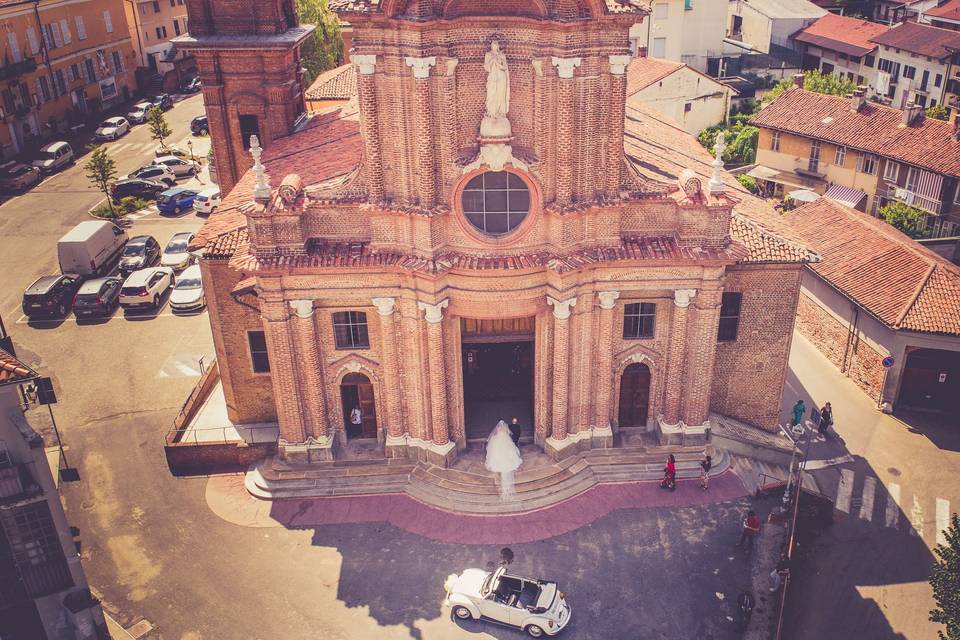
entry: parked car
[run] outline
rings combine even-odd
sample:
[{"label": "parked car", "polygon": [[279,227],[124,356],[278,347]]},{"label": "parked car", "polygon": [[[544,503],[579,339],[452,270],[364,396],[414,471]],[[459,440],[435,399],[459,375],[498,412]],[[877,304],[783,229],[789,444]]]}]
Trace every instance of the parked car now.
[{"label": "parked car", "polygon": [[73,297],[82,281],[82,275],[70,273],[40,277],[28,286],[23,295],[22,304],[23,313],[30,319],[41,317],[65,317],[70,310]]},{"label": "parked car", "polygon": [[172,268],[156,266],[135,271],[127,277],[122,286],[120,296],[120,304],[124,309],[149,306],[155,309],[159,308],[163,295],[174,283],[174,274]]},{"label": "parked car", "polygon": [[182,92],[190,94],[199,92],[201,88],[201,82],[199,77],[195,77],[189,81],[181,88]]},{"label": "parked car", "polygon": [[99,126],[96,130],[94,135],[94,139],[104,141],[115,140],[129,132],[130,128],[129,122],[124,118],[119,116],[106,119]]},{"label": "parked car", "polygon": [[136,179],[147,180],[164,183],[169,187],[176,183],[176,177],[170,169],[171,168],[161,165],[154,165],[150,164],[138,169],[124,177],[123,179]]},{"label": "parked car", "polygon": [[121,253],[128,238],[125,231],[113,223],[102,220],[88,220],[79,223],[59,240],[57,246],[59,265],[62,273],[76,273],[86,276],[98,276],[108,273]]},{"label": "parked car", "polygon": [[183,187],[176,187],[162,192],[157,199],[157,204],[158,208],[161,213],[167,213],[178,214],[184,210],[192,208],[194,199],[197,194],[196,190]]},{"label": "parked car", "polygon": [[161,256],[161,266],[168,266],[177,271],[187,268],[192,260],[192,256],[188,250],[189,243],[193,238],[195,234],[192,232],[181,232],[174,235],[166,245]]},{"label": "parked car", "polygon": [[570,607],[554,582],[508,575],[504,566],[493,572],[480,569],[468,569],[459,575],[454,574],[448,577],[445,586],[447,593],[447,602],[452,605],[454,617],[463,620],[485,618],[495,622],[523,630],[532,637],[552,636],[557,634],[569,623],[571,616]]},{"label": "parked car", "polygon": [[190,128],[193,135],[209,134],[209,127],[208,120],[206,115],[202,115],[193,118],[190,124]]},{"label": "parked car", "polygon": [[52,173],[57,171],[72,163],[75,157],[72,148],[69,143],[61,141],[56,141],[48,144],[40,149],[37,159],[31,164],[45,174]]},{"label": "parked car", "polygon": [[130,112],[126,115],[126,119],[130,122],[138,124],[146,122],[150,109],[152,109],[154,105],[150,102],[144,101],[145,102],[140,102],[134,105]]},{"label": "parked car", "polygon": [[221,195],[218,187],[210,187],[199,192],[195,197],[193,205],[197,213],[212,213],[215,208],[221,204]]},{"label": "parked car", "polygon": [[163,165],[169,167],[177,177],[181,177],[194,175],[199,171],[199,167],[196,162],[171,155],[158,157],[151,163],[157,165]]},{"label": "parked car", "polygon": [[132,238],[128,241],[120,258],[119,267],[120,274],[125,278],[135,271],[154,265],[158,261],[161,252],[159,243],[153,236],[145,235],[140,235]]},{"label": "parked car", "polygon": [[134,196],[143,199],[155,199],[168,187],[165,183],[158,181],[136,178],[134,179],[125,179],[115,182],[111,187],[111,197],[114,203],[118,203],[123,198],[129,196]]},{"label": "parked car", "polygon": [[40,172],[38,168],[26,165],[12,161],[0,165],[0,190],[7,191],[23,191],[39,182],[40,178]]},{"label": "parked car", "polygon": [[175,156],[179,158],[186,158],[191,154],[179,147],[164,144],[155,148],[154,154],[157,159],[167,156]]},{"label": "parked car", "polygon": [[105,277],[86,281],[80,287],[73,300],[73,311],[76,317],[109,316],[119,305],[119,297],[123,279],[118,277]]},{"label": "parked car", "polygon": [[200,264],[193,264],[185,269],[178,278],[169,299],[172,311],[188,311],[201,309],[205,304],[205,297],[203,291]]},{"label": "parked car", "polygon": [[173,106],[173,102],[171,97],[167,93],[163,93],[146,98],[153,106],[157,106],[164,110],[170,110]]}]

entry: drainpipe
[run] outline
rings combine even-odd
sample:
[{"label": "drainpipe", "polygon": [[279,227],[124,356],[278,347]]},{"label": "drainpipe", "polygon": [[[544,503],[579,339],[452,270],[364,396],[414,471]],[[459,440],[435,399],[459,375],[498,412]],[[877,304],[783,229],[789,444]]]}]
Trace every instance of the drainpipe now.
[{"label": "drainpipe", "polygon": [[858,328],[859,310],[858,306],[855,304],[851,304],[854,313],[852,322],[848,330],[847,342],[845,349],[843,361],[841,369],[841,373],[847,373],[847,371],[849,360],[850,350],[855,340],[855,335]]},{"label": "drainpipe", "polygon": [[135,0],[124,0],[130,4],[134,18],[134,20],[137,36],[139,58],[140,58],[140,67],[146,66],[144,56],[144,52],[140,34],[140,25],[138,21],[138,13]]}]

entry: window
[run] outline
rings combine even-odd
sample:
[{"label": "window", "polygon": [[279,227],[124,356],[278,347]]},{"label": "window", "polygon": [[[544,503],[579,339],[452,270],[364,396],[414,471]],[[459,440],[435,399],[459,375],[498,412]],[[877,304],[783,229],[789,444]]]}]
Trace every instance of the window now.
[{"label": "window", "polygon": [[114,69],[116,74],[122,73],[123,71],[122,59],[118,51],[114,51],[112,54],[112,60]]},{"label": "window", "polygon": [[37,78],[38,94],[41,103],[48,101],[51,99],[50,87],[46,76],[41,76]]},{"label": "window", "polygon": [[248,331],[247,334],[253,373],[265,373],[270,371],[270,366],[264,331]]},{"label": "window", "polygon": [[669,4],[665,2],[661,2],[654,5],[654,16],[653,16],[655,20],[667,20],[669,15]]},{"label": "window", "polygon": [[158,40],[161,39],[162,39],[162,34],[161,29],[160,27],[156,27],[155,30],[156,36]]},{"label": "window", "polygon": [[822,62],[822,73],[825,74],[832,74],[835,68],[833,64],[828,63],[824,62],[823,64]]},{"label": "window", "polygon": [[180,25],[177,19],[173,19],[173,24],[175,35],[180,35],[181,31]]},{"label": "window", "polygon": [[65,75],[62,69],[55,70],[54,76],[56,87],[58,91],[58,95],[66,95],[67,91],[67,88],[65,79]]},{"label": "window", "polygon": [[742,297],[742,293],[724,292],[722,296],[720,315],[720,319],[718,329],[718,341],[734,341],[737,339],[741,308]]},{"label": "window", "polygon": [[692,103],[686,102],[684,105],[684,113],[689,113],[692,109]]},{"label": "window", "polygon": [[906,190],[914,193],[916,192],[920,174],[920,170],[914,167],[908,167],[905,182],[905,186]]},{"label": "window", "polygon": [[929,75],[929,70],[924,70],[922,76],[921,84],[919,90],[926,91],[928,86],[930,74]]},{"label": "window", "polygon": [[147,8],[145,4],[141,4],[140,7],[140,11],[141,15],[145,16],[147,13]]},{"label": "window", "polygon": [[771,150],[777,152],[779,151],[780,143],[780,131],[773,131],[771,138]]},{"label": "window", "polygon": [[60,29],[62,36],[64,44],[70,44],[72,40],[72,36],[69,27],[69,22],[65,19],[60,19]]},{"label": "window", "polygon": [[71,82],[79,81],[80,77],[80,69],[78,64],[72,63],[69,69],[69,73],[68,77]]},{"label": "window", "polygon": [[111,15],[109,10],[103,11],[103,15],[105,27],[107,33],[113,33],[113,28]]},{"label": "window", "polygon": [[666,38],[659,37],[653,39],[653,44],[652,57],[659,58],[666,58]]},{"label": "window", "polygon": [[22,56],[16,32],[10,31],[8,34],[9,47],[11,56],[13,62],[19,62],[22,60]]},{"label": "window", "polygon": [[846,153],[846,148],[842,146],[838,146],[836,149],[835,160],[835,165],[841,167],[844,165]]},{"label": "window", "polygon": [[37,54],[39,51],[39,43],[35,29],[32,27],[27,27],[26,34],[31,54]]},{"label": "window", "polygon": [[808,165],[808,170],[815,173],[819,171],[819,163],[821,144],[819,140],[813,140],[811,143],[809,160]]},{"label": "window", "polygon": [[632,303],[624,305],[624,314],[623,339],[631,339],[650,338],[654,336],[656,304],[652,303]]},{"label": "window", "polygon": [[155,13],[159,13],[160,11],[160,6],[159,1],[155,0],[152,2],[153,12]]},{"label": "window", "polygon": [[176,1],[174,0],[169,0],[169,4],[172,8],[176,6]]},{"label": "window", "polygon": [[486,172],[474,177],[468,182],[463,191],[461,202],[465,217],[477,229],[489,235],[500,236],[508,233],[516,228],[527,216],[530,208],[530,194],[525,182],[514,173],[502,172]]},{"label": "window", "polygon": [[95,69],[93,63],[91,59],[87,59],[84,61],[88,82],[91,83],[96,82],[96,76]]},{"label": "window", "polygon": [[900,165],[896,162],[888,160],[884,166],[883,177],[885,181],[896,183],[899,175]]},{"label": "window", "polygon": [[935,77],[934,86],[936,87],[940,87],[942,82],[942,75],[938,73]]},{"label": "window", "polygon": [[245,150],[249,150],[250,146],[250,138],[253,134],[259,136],[258,118],[254,115],[239,115],[239,125],[242,142]]},{"label": "window", "polygon": [[873,155],[860,153],[858,164],[858,170],[866,174],[875,175],[877,171],[877,157]]},{"label": "window", "polygon": [[55,22],[51,22],[50,27],[55,47],[59,47],[63,46],[63,40],[61,32],[59,23]]},{"label": "window", "polygon": [[366,316],[364,312],[349,311],[333,313],[333,326],[336,349],[364,349],[369,347],[369,341]]},{"label": "window", "polygon": [[75,18],[78,40],[85,40],[87,36],[86,35],[83,17],[78,14]]},{"label": "window", "polygon": [[904,65],[903,70],[903,77],[910,79],[914,79],[915,77],[916,69],[912,66],[908,65]]},{"label": "window", "polygon": [[42,24],[41,27],[41,33],[46,50],[50,50],[54,48],[54,42],[50,26],[49,24]]},{"label": "window", "polygon": [[875,61],[875,56],[873,55],[865,55],[863,64],[866,66],[870,67],[874,67]]}]

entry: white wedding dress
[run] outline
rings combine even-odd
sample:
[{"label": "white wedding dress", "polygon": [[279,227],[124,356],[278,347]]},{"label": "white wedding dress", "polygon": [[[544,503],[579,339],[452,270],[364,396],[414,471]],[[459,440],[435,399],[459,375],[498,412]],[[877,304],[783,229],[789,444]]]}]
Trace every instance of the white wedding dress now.
[{"label": "white wedding dress", "polygon": [[523,462],[518,447],[514,444],[507,424],[501,420],[496,426],[487,441],[485,465],[486,469],[500,475],[500,490],[501,498],[506,499],[514,494],[514,473]]}]

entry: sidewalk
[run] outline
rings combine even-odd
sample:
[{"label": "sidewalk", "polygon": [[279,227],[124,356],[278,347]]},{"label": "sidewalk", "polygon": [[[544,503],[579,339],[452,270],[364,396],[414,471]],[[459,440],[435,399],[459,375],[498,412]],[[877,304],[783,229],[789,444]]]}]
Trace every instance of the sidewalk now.
[{"label": "sidewalk", "polygon": [[133,636],[122,627],[109,615],[104,613],[107,624],[108,631],[112,639],[113,640],[135,640]]}]

